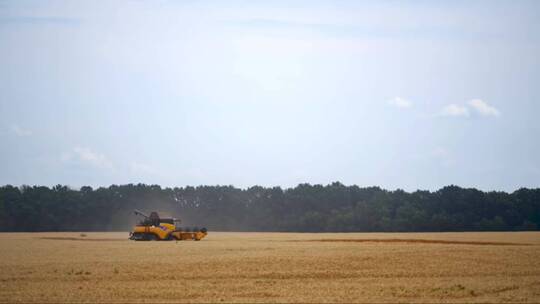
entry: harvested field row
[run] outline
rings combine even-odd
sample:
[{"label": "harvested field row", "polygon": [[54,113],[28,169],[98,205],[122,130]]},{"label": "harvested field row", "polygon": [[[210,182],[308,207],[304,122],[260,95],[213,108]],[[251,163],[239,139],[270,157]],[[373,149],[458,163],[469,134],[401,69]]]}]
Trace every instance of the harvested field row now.
[{"label": "harvested field row", "polygon": [[70,241],[94,241],[98,242],[117,241],[125,241],[125,239],[111,238],[93,238],[75,237],[42,237],[38,239],[47,240],[51,240]]},{"label": "harvested field row", "polygon": [[[443,240],[415,239],[316,239],[312,240],[289,240],[286,242],[342,242],[365,243],[413,243],[436,244],[445,244],[468,245],[487,245],[510,246],[531,246],[534,244],[526,243],[493,242],[453,241]],[[39,239],[47,240],[74,241],[92,241],[97,242],[120,241],[125,241],[125,239],[115,238],[97,238],[75,237],[40,237]]]},{"label": "harvested field row", "polygon": [[292,242],[353,242],[364,243],[368,242],[383,243],[413,243],[436,244],[442,244],[465,245],[488,245],[511,246],[530,246],[534,244],[526,243],[520,243],[498,242],[483,242],[461,241],[433,240],[420,239],[321,239],[317,240],[296,240]]}]

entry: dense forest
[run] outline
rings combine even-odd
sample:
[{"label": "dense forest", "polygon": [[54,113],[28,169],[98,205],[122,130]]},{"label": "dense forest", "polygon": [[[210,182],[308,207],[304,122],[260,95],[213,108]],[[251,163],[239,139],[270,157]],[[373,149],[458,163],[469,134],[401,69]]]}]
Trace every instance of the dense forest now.
[{"label": "dense forest", "polygon": [[487,231],[510,230],[537,230],[540,226],[540,189],[520,189],[512,193],[500,192],[485,192],[450,185],[434,192],[426,191],[405,192],[401,190],[389,191],[376,187],[347,186],[336,182],[325,186],[319,185],[301,184],[293,188],[283,189],[279,187],[268,188],[257,186],[241,189],[230,186],[206,186],[175,188],[162,188],[157,185],[132,184],[99,188],[83,187],[77,190],[61,185],[50,188],[42,186],[0,186],[0,231],[127,231],[137,220],[132,210],[154,211],[182,219],[184,225],[206,227],[210,230],[229,231],[297,231],[301,232],[404,231]]}]

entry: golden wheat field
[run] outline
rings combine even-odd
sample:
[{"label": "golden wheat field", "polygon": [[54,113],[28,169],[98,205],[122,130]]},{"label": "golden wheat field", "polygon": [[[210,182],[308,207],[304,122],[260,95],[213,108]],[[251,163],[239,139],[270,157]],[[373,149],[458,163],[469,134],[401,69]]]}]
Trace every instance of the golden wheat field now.
[{"label": "golden wheat field", "polygon": [[540,302],[540,232],[466,233],[339,233],[311,234],[287,233],[223,233],[211,232],[203,241],[135,242],[127,240],[127,233],[87,233],[85,237],[78,233],[0,233],[0,302],[265,302],[534,302]]}]

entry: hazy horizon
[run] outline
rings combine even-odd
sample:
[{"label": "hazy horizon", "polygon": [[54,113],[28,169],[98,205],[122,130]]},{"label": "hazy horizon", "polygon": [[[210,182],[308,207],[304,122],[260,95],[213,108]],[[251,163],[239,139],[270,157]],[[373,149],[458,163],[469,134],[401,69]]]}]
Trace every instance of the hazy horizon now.
[{"label": "hazy horizon", "polygon": [[540,3],[536,1],[274,1],[270,2],[254,1],[0,1],[0,184],[35,185],[104,186],[133,183],[158,184],[162,186],[232,185],[243,188],[255,185],[293,187],[300,183],[325,184],[337,181],[347,185],[378,186],[385,189],[436,190],[447,185],[511,192],[522,187],[540,187],[540,121],[536,118],[540,112]]}]

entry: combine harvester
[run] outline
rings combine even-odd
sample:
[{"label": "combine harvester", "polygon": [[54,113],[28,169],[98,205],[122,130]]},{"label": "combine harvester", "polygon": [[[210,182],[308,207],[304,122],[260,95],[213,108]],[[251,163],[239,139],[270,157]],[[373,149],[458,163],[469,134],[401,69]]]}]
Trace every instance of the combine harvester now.
[{"label": "combine harvester", "polygon": [[192,240],[199,241],[207,235],[207,228],[198,229],[197,227],[191,229],[179,227],[180,220],[173,218],[160,218],[157,212],[152,212],[149,216],[140,211],[134,210],[135,214],[144,218],[134,227],[134,228],[130,235],[129,239],[137,241],[155,241],[160,240],[164,241],[175,240]]}]

